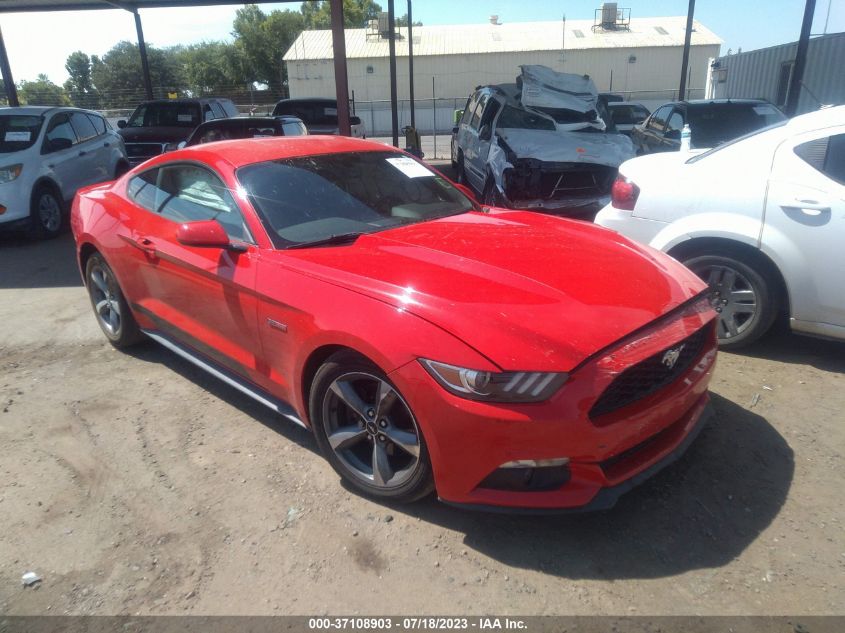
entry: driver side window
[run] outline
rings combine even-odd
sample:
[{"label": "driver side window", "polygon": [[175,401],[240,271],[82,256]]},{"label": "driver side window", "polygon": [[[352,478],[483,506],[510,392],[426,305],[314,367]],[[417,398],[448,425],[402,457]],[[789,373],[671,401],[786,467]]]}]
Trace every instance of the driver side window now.
[{"label": "driver side window", "polygon": [[50,123],[45,136],[45,143],[46,151],[56,151],[50,149],[50,144],[59,139],[66,139],[72,145],[77,143],[77,137],[71,125],[69,115],[65,113],[61,113],[53,117]]}]

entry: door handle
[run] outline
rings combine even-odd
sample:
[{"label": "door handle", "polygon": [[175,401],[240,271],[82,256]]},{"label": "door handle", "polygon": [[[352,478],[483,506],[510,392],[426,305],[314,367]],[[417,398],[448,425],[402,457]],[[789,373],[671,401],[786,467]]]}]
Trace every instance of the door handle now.
[{"label": "door handle", "polygon": [[78,156],[82,156],[86,155],[86,151],[82,150],[80,150],[78,154]]},{"label": "door handle", "polygon": [[132,244],[141,250],[150,255],[156,255],[156,250],[155,243],[148,238],[144,237],[140,237],[132,239]]},{"label": "door handle", "polygon": [[832,209],[830,205],[815,199],[805,199],[798,198],[794,199],[794,205],[789,206],[794,206],[802,210],[807,211],[828,212]]},{"label": "door handle", "polygon": [[104,147],[110,147],[110,143],[106,142],[105,142],[103,146]]}]

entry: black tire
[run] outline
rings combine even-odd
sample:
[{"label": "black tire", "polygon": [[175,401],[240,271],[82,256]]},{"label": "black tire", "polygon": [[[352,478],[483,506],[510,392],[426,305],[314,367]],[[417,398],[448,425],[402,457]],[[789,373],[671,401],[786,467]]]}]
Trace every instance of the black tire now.
[{"label": "black tire", "polygon": [[31,201],[29,235],[36,239],[51,239],[56,237],[61,233],[65,223],[64,205],[61,197],[54,188],[43,183],[34,190]]},{"label": "black tire", "polygon": [[462,184],[467,184],[465,171],[463,154],[459,150],[458,157],[455,169],[455,182]]},{"label": "black tire", "polygon": [[122,176],[129,171],[129,165],[125,162],[121,161],[116,164],[114,174],[114,180],[118,179]]},{"label": "black tire", "polygon": [[503,206],[499,195],[498,190],[492,177],[489,177],[485,183],[484,189],[481,196],[481,203],[488,206],[499,207]]},{"label": "black tire", "polygon": [[770,329],[778,313],[779,299],[779,287],[767,266],[757,258],[733,253],[729,255],[697,255],[686,258],[683,263],[710,285],[712,301],[720,315],[717,330],[720,348],[728,350],[741,348],[756,341]]},{"label": "black tire", "polygon": [[[144,337],[118,284],[115,275],[104,259],[98,252],[90,256],[86,263],[85,271],[85,282],[89,296],[98,324],[106,337],[113,346],[120,349],[134,345],[142,341]],[[116,322],[112,317],[114,313],[118,314]]]},{"label": "black tire", "polygon": [[[313,380],[309,396],[309,412],[317,443],[326,458],[338,474],[358,492],[376,499],[405,503],[412,502],[429,494],[434,488],[432,471],[425,440],[409,406],[395,387],[378,367],[360,355],[344,350],[333,355],[319,368]],[[383,433],[393,434],[397,431],[415,435],[417,456],[407,453],[384,436],[378,425],[383,421],[388,428]],[[339,384],[350,386],[356,385],[356,380],[365,388],[355,387],[353,395],[358,395],[361,405],[368,410],[359,417],[333,387]],[[387,468],[392,474],[385,483],[376,483],[375,464],[377,447],[385,455],[392,450],[386,459],[395,461]],[[391,399],[390,413],[379,413],[376,393],[380,387],[381,382],[396,395]],[[329,435],[335,438],[344,429],[352,429],[358,437],[350,439],[347,446],[333,448]],[[373,392],[367,393],[367,377],[373,378]],[[371,462],[369,479],[366,471],[368,457]],[[390,470],[390,466],[404,465],[404,469]]]}]

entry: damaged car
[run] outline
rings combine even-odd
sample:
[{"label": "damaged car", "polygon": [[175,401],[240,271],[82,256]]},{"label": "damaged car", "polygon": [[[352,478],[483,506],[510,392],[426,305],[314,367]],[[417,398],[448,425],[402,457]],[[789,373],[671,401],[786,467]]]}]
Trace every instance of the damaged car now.
[{"label": "damaged car", "polygon": [[576,217],[590,217],[609,202],[611,190],[619,165],[635,155],[634,146],[628,137],[616,131],[604,100],[598,94],[594,83],[588,76],[560,73],[543,66],[522,66],[516,83],[478,87],[470,96],[456,130],[453,157],[458,182],[466,183],[477,191],[483,203],[494,206],[523,209]]}]

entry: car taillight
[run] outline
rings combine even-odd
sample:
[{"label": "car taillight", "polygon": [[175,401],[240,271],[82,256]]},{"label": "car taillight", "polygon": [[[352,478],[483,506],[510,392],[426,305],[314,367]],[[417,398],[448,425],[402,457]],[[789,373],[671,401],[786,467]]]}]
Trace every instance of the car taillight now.
[{"label": "car taillight", "polygon": [[634,210],[635,205],[640,192],[639,187],[622,175],[618,175],[612,186],[611,195],[613,207],[622,210]]}]

